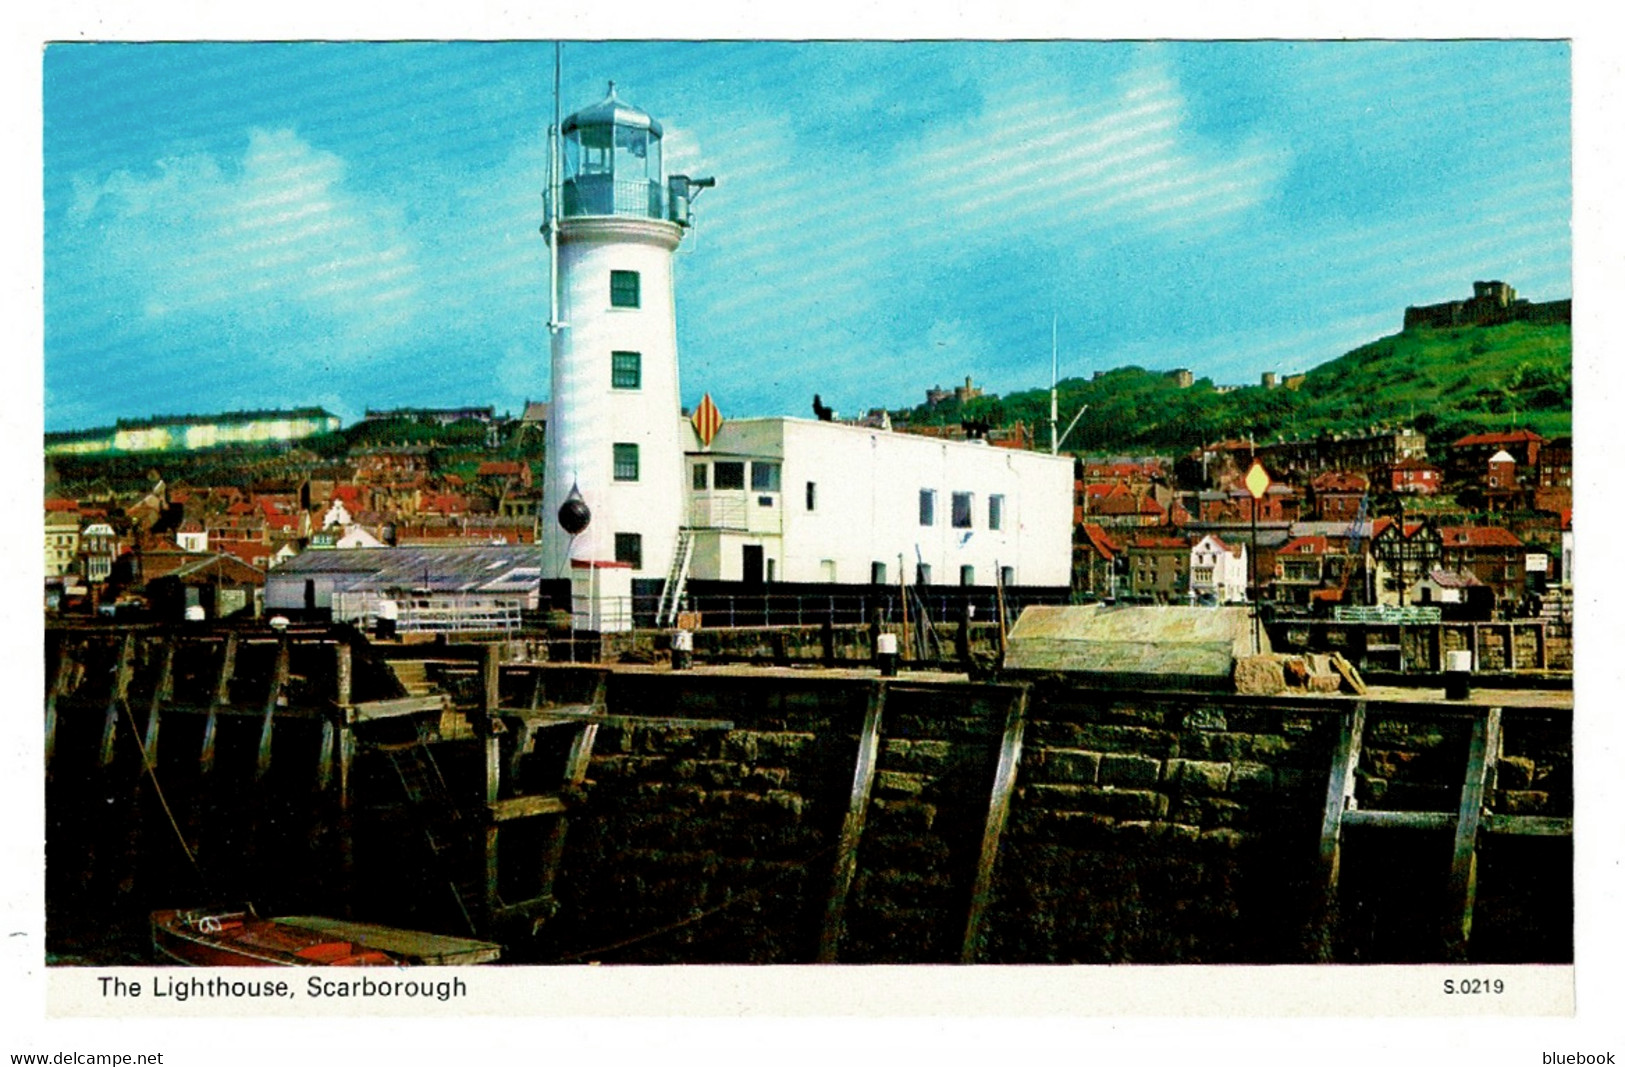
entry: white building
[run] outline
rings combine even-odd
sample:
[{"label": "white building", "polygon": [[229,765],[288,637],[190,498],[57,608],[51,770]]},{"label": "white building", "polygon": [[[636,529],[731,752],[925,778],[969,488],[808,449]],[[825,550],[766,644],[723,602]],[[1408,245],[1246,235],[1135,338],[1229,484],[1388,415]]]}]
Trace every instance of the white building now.
[{"label": "white building", "polygon": [[689,427],[687,524],[691,543],[690,578],[758,582],[990,585],[1066,586],[1070,579],[1073,464],[1071,458],[812,420],[776,417],[726,421],[707,449]]},{"label": "white building", "polygon": [[[687,223],[689,179],[677,175],[667,182],[662,169],[662,127],[649,115],[617,99],[612,82],[606,99],[562,121],[564,175],[555,198],[559,323],[552,333],[552,390],[548,420],[542,543],[545,575],[566,578],[574,568],[610,568],[622,579],[665,577],[683,520],[683,468],[672,259]],[[575,495],[575,531],[560,525],[560,509]]]},{"label": "white building", "polygon": [[607,98],[560,123],[563,172],[551,186],[548,232],[556,267],[541,552],[544,579],[571,578],[577,627],[604,631],[632,625],[628,605],[636,580],[667,581],[666,614],[685,578],[748,582],[913,583],[1066,587],[1071,575],[1072,459],[888,432],[884,429],[784,418],[732,419],[706,442],[681,414],[672,259],[689,221],[689,201],[714,181],[662,173],[662,126],[647,114],[616,98],[612,83]]},{"label": "white building", "polygon": [[1212,596],[1221,604],[1246,602],[1249,581],[1247,548],[1244,544],[1230,545],[1210,533],[1192,546],[1190,558],[1190,592],[1198,597]]}]

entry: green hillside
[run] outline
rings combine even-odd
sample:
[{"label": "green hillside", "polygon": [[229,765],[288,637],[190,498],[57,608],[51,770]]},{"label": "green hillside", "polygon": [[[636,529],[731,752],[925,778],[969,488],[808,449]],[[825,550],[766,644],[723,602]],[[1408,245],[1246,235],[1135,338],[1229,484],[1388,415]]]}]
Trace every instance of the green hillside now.
[{"label": "green hillside", "polygon": [[[1451,440],[1470,433],[1525,426],[1547,436],[1570,433],[1572,416],[1571,332],[1569,325],[1510,323],[1498,326],[1408,331],[1374,341],[1310,371],[1299,389],[1247,387],[1221,393],[1204,377],[1185,389],[1162,373],[1131,367],[1110,371],[1090,380],[1066,379],[1059,384],[1062,429],[1084,403],[1090,407],[1064,444],[1067,452],[1180,452],[1223,438],[1291,439],[1381,425],[1410,425],[1438,440]],[[1021,420],[1037,428],[1039,445],[1047,444],[1048,389],[1035,389],[1002,396],[982,396],[961,405],[953,401],[897,414],[913,424],[941,424],[982,418],[995,426]]]}]

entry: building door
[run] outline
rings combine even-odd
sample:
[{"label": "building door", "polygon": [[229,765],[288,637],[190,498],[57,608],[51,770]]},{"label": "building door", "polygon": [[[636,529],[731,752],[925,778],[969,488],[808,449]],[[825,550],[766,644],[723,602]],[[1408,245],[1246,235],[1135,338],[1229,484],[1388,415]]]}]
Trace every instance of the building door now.
[{"label": "building door", "polygon": [[764,580],[764,548],[760,545],[743,545],[742,550],[742,581],[749,585],[762,585]]}]

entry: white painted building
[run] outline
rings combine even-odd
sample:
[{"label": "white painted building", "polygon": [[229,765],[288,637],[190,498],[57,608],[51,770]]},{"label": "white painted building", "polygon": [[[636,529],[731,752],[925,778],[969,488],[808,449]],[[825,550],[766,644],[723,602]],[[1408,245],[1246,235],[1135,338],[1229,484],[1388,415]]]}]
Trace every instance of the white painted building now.
[{"label": "white painted building", "polygon": [[[616,98],[613,83],[606,99],[565,119],[561,125],[564,174],[556,196],[558,325],[552,332],[552,379],[542,522],[543,572],[549,578],[569,577],[574,565],[627,564],[617,579],[664,578],[684,519],[683,468],[672,259],[687,222],[688,178],[665,179],[662,167],[662,127],[652,117]],[[574,493],[586,507],[588,522],[573,533],[559,523],[560,510]]]},{"label": "white painted building", "polygon": [[689,577],[730,581],[883,584],[993,585],[1001,576],[1007,585],[1064,586],[1070,581],[1073,463],[1066,457],[804,419],[776,417],[725,421],[708,449],[689,427],[687,523],[693,543]]},{"label": "white painted building", "polygon": [[786,418],[733,419],[706,444],[681,412],[672,259],[687,226],[690,198],[713,181],[663,175],[661,125],[616,97],[612,83],[607,98],[560,123],[563,172],[551,188],[548,234],[557,263],[541,541],[543,579],[571,578],[577,627],[602,630],[629,626],[633,581],[686,578],[750,582],[979,585],[1067,586],[1071,576],[1072,459],[890,432],[882,429]]},{"label": "white painted building", "polygon": [[1197,596],[1212,596],[1221,604],[1246,602],[1249,578],[1247,548],[1245,544],[1230,545],[1210,533],[1192,546],[1189,572],[1191,593]]}]

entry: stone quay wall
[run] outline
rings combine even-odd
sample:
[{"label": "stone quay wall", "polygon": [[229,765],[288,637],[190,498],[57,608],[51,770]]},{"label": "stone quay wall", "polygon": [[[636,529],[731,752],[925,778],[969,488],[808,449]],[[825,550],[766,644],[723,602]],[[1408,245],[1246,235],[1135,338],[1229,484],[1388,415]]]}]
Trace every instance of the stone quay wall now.
[{"label": "stone quay wall", "polygon": [[[808,962],[832,937],[839,962],[1281,962],[1440,959],[1450,832],[1353,828],[1344,831],[1343,885],[1329,906],[1317,857],[1333,750],[1349,701],[1105,692],[1044,678],[1026,685],[1024,731],[1008,807],[974,936],[966,937],[1006,725],[1024,687],[894,680],[886,688],[869,797],[844,894],[837,875],[864,725],[878,682],[858,679],[615,673],[609,691],[611,713],[673,715],[699,723],[603,727],[588,772],[584,804],[572,818],[560,886],[560,910],[537,943],[538,958],[616,962]],[[1559,961],[1571,957],[1567,838],[1484,838],[1473,958]],[[1359,806],[1455,813],[1459,800],[1471,725],[1459,706],[1372,705],[1356,779]],[[1489,796],[1492,813],[1566,816],[1573,808],[1569,714],[1508,708]]]}]

